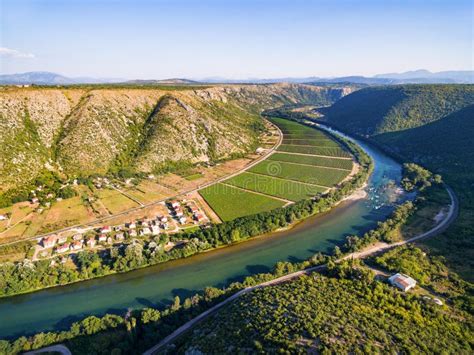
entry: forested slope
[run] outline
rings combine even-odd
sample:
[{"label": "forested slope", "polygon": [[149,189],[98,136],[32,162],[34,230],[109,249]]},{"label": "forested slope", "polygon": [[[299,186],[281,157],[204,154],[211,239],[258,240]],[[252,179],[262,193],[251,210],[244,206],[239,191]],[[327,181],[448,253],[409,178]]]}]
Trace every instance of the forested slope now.
[{"label": "forested slope", "polygon": [[474,207],[474,126],[474,85],[413,85],[406,86],[370,88],[360,90],[345,97],[326,110],[324,119],[348,132],[366,136],[405,161],[413,161],[423,165],[433,171],[442,175],[446,182],[453,187],[460,200],[460,214],[453,226],[440,236],[423,242],[431,247],[432,251],[445,257],[451,266],[469,280],[474,280],[472,272],[474,265]]},{"label": "forested slope", "polygon": [[474,85],[404,85],[400,86],[372,87],[359,90],[338,101],[324,112],[331,123],[357,134],[373,136],[381,133],[398,131],[417,127],[435,121],[474,103]]}]

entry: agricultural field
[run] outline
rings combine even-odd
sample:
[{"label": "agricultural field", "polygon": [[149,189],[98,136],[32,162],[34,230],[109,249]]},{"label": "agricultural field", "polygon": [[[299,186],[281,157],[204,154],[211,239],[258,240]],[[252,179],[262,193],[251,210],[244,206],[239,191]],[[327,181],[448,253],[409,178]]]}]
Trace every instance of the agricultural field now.
[{"label": "agricultural field", "polygon": [[329,187],[336,185],[348,175],[349,171],[336,169],[312,166],[284,162],[268,161],[263,161],[250,169],[249,171],[254,173],[266,175],[313,184]]},{"label": "agricultural field", "polygon": [[139,204],[131,199],[122,194],[121,192],[116,190],[106,188],[108,189],[100,189],[95,192],[98,196],[101,202],[105,207],[110,214],[113,214],[139,206]]},{"label": "agricultural field", "polygon": [[309,138],[296,138],[292,139],[284,138],[282,144],[287,145],[299,145],[308,146],[329,147],[339,147],[339,144],[333,140],[329,139],[321,138],[317,138],[313,139]]},{"label": "agricultural field", "polygon": [[349,158],[350,154],[346,151],[339,147],[322,147],[310,146],[290,145],[286,145],[282,144],[277,150],[280,151],[293,153],[297,153],[313,155],[331,156],[338,157],[345,157]]},{"label": "agricultural field", "polygon": [[240,217],[274,209],[285,205],[284,201],[246,191],[227,185],[221,183],[217,183],[199,191],[201,195],[223,221],[228,221]]},{"label": "agricultural field", "polygon": [[[349,175],[352,169],[353,163],[351,155],[342,148],[339,143],[322,131],[283,119],[271,118],[272,122],[278,125],[283,134],[283,144],[265,160],[259,163],[248,170],[221,183],[204,189],[200,193],[209,205],[223,220],[227,220],[271,209],[276,197],[281,202],[289,201],[294,202],[313,197],[319,193],[323,193],[336,185]],[[264,202],[261,198],[269,198],[272,204]],[[255,204],[252,199],[262,200],[260,204]],[[235,198],[238,191],[242,194],[239,198]],[[233,188],[233,186],[246,190],[244,191]],[[292,152],[305,154],[291,154]]]},{"label": "agricultural field", "polygon": [[268,160],[284,162],[295,163],[309,165],[321,166],[334,168],[345,169],[350,171],[352,169],[353,161],[350,159],[337,159],[325,157],[304,155],[289,154],[277,152],[271,155]]},{"label": "agricultural field", "polygon": [[243,173],[225,181],[225,183],[249,190],[258,192],[292,201],[297,201],[299,200],[313,197],[317,194],[325,191],[326,189],[315,185],[307,184],[294,181],[281,179],[274,177],[255,174],[247,172]]}]

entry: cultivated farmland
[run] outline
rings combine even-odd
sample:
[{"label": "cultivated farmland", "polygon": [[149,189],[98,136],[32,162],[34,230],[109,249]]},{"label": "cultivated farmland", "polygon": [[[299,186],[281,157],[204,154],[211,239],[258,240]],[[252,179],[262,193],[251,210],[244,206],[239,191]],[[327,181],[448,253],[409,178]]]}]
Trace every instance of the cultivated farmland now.
[{"label": "cultivated farmland", "polygon": [[248,170],[221,183],[202,189],[200,193],[209,205],[219,216],[223,221],[272,209],[283,205],[287,202],[310,198],[325,192],[339,183],[351,172],[353,162],[350,154],[343,149],[336,140],[322,131],[283,119],[275,118],[271,120],[283,131],[283,144],[265,160],[259,163]]},{"label": "cultivated farmland", "polygon": [[217,183],[199,191],[200,193],[205,200],[219,216],[224,221],[228,221],[239,217],[273,209],[284,206],[285,202],[273,198],[239,189],[231,186],[220,183]]},{"label": "cultivated farmland", "polygon": [[284,162],[268,161],[263,161],[263,162],[253,167],[249,171],[251,172],[292,180],[331,187],[338,183],[348,175],[348,171],[329,168],[302,165]]},{"label": "cultivated farmland", "polygon": [[338,157],[350,157],[350,154],[341,148],[339,147],[320,147],[310,146],[288,145],[282,145],[277,149],[278,151],[315,155],[331,156]]},{"label": "cultivated farmland", "polygon": [[293,201],[314,197],[317,194],[325,191],[326,189],[318,186],[264,175],[260,175],[247,172],[243,173],[225,181],[226,184],[237,186],[245,189],[262,193]]},{"label": "cultivated farmland", "polygon": [[293,154],[279,153],[278,152],[273,154],[268,158],[269,160],[285,162],[296,163],[310,165],[329,167],[350,170],[352,169],[353,162],[349,159],[337,159],[326,157]]}]

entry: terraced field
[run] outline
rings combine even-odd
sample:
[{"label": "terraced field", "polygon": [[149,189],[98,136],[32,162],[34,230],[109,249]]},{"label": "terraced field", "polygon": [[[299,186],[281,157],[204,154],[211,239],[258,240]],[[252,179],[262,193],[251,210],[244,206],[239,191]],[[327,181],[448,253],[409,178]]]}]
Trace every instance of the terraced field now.
[{"label": "terraced field", "polygon": [[334,187],[350,174],[353,164],[351,155],[336,141],[322,131],[287,120],[275,118],[271,120],[281,129],[283,136],[283,141],[279,148],[266,159],[248,170],[223,182],[203,189],[200,193],[209,205],[219,216],[224,221],[272,209],[299,200],[313,197]]}]

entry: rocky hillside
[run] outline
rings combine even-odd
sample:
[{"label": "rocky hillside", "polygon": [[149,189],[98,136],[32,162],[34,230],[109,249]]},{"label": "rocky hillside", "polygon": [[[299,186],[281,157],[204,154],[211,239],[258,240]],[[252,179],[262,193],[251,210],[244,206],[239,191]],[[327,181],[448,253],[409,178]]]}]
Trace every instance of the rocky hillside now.
[{"label": "rocky hillside", "polygon": [[135,172],[149,172],[158,171],[168,164],[207,162],[226,158],[247,152],[255,148],[259,131],[263,128],[258,114],[262,109],[293,103],[316,103],[336,100],[346,93],[344,88],[329,88],[292,84],[275,84],[271,85],[255,85],[169,88],[163,87],[112,87],[46,88],[18,88],[6,87],[0,90],[0,193],[24,186],[44,169],[52,170],[67,177],[114,173],[124,170]]}]

